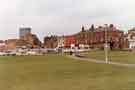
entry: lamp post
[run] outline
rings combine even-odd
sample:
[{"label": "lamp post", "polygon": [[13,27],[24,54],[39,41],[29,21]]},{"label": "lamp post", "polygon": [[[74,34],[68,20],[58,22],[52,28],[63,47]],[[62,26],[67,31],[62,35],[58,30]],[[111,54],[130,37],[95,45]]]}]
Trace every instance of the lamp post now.
[{"label": "lamp post", "polygon": [[107,24],[105,24],[105,62],[108,63],[108,40],[107,37],[108,39],[107,34]]}]

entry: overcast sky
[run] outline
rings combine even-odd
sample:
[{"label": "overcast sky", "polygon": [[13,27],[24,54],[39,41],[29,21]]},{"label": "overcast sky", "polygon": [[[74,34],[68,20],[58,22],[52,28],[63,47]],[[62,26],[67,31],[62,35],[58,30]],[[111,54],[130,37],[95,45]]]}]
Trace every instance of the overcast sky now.
[{"label": "overcast sky", "polygon": [[80,31],[82,25],[88,27],[92,24],[101,25],[112,23],[116,25],[119,29],[126,30],[135,26],[135,0],[0,0],[0,39],[3,39],[14,38],[18,37],[19,27],[22,26],[28,26],[32,27],[32,32],[40,36],[40,40],[44,36],[50,34],[59,34],[57,35],[69,34],[74,33]]}]

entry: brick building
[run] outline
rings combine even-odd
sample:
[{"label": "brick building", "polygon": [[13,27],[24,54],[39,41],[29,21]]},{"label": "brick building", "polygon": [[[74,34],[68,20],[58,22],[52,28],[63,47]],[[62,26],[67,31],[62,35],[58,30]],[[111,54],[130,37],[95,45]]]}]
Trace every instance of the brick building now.
[{"label": "brick building", "polygon": [[113,24],[108,25],[110,26],[104,27],[100,26],[97,28],[93,27],[95,26],[93,24],[89,29],[85,29],[83,26],[82,29],[79,33],[75,34],[76,40],[76,44],[87,45],[87,46],[89,45],[91,47],[103,48],[104,47],[105,39],[105,30],[107,30],[107,39],[108,43],[112,45],[113,48],[118,48],[122,47],[121,45],[122,43],[120,42],[123,42],[123,35],[124,35],[123,31],[119,30],[115,27],[114,26]]},{"label": "brick building", "polygon": [[25,35],[24,38],[21,39],[24,40],[32,46],[33,48],[37,48],[41,47],[42,42],[41,44],[41,42],[35,34],[33,34],[29,33]]},{"label": "brick building", "polygon": [[44,37],[44,47],[47,48],[56,48],[58,45],[58,39],[57,38],[59,37],[55,36],[46,36],[48,37]]},{"label": "brick building", "polygon": [[17,49],[15,48],[20,47],[27,46],[25,47],[30,46],[32,45],[27,42],[27,41],[20,39],[10,39],[6,40],[7,49]]},{"label": "brick building", "polygon": [[64,47],[66,48],[70,48],[75,46],[76,44],[76,39],[74,35],[69,35],[71,36],[65,36],[65,40]]},{"label": "brick building", "polygon": [[105,30],[107,33],[107,41],[111,48],[112,49],[118,49],[127,48],[128,46],[128,42],[126,38],[125,40],[124,32],[118,29],[112,24],[111,24],[108,26],[100,26],[96,28],[95,28],[93,24],[92,24],[90,28],[89,29],[85,29],[84,25],[81,29],[81,31],[72,35],[65,36],[61,36],[59,37],[55,36],[45,37],[44,40],[44,46],[47,48],[55,48],[61,46],[66,48],[70,48],[74,46],[74,47],[76,46],[82,48],[80,47],[85,47],[89,48],[87,47],[96,48],[104,48],[105,40],[106,40],[105,37]]},{"label": "brick building", "polygon": [[19,39],[10,39],[6,40],[6,44],[8,49],[16,49],[18,47],[25,47],[23,46],[30,48],[39,48],[41,45],[41,43],[37,36],[33,34],[29,33],[28,34]]},{"label": "brick building", "polygon": [[0,40],[0,52],[6,51],[7,50],[7,46],[5,42],[5,41]]}]

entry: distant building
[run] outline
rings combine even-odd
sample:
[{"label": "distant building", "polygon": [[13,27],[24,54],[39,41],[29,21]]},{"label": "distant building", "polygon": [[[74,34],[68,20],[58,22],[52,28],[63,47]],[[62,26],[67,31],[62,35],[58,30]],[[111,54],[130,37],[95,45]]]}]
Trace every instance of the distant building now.
[{"label": "distant building", "polygon": [[41,44],[41,42],[35,34],[34,34],[28,33],[30,34],[25,35],[23,39],[21,40],[24,40],[32,46],[32,48],[37,48],[41,47],[42,42]]},{"label": "distant building", "polygon": [[16,41],[17,43],[18,39],[8,39],[6,42],[8,50],[9,49],[15,49],[17,46]]},{"label": "distant building", "polygon": [[26,42],[25,44],[26,44],[26,47],[27,45],[26,43],[27,43],[30,45],[28,46],[31,46],[33,48],[37,48],[41,47],[41,42],[36,35],[31,33],[31,28],[29,27],[21,27],[19,33],[20,31],[20,41],[25,41]]},{"label": "distant building", "polygon": [[57,38],[58,46],[56,47],[60,48],[64,48],[65,40],[65,36],[60,36]]},{"label": "distant building", "polygon": [[107,40],[110,45],[111,43],[112,48],[119,48],[121,47],[120,43],[124,34],[123,31],[119,30],[115,27],[114,26],[113,24],[108,25],[110,26],[104,27],[100,26],[97,28],[93,27],[95,26],[93,24],[89,29],[85,29],[83,25],[81,32],[80,30],[80,32],[75,34],[76,40],[76,44],[80,46],[84,46],[84,47],[86,46],[89,47],[87,46],[91,47],[102,48],[104,47],[105,39],[105,30],[107,30]]},{"label": "distant building", "polygon": [[20,39],[8,39],[6,42],[7,48],[10,49],[15,49],[19,47],[33,48],[40,48],[41,47],[41,43],[37,36],[33,34],[30,33],[26,35],[22,38]]},{"label": "distant building", "polygon": [[124,36],[122,38],[120,43],[122,44],[123,49],[129,49],[129,45],[128,34],[124,34]]},{"label": "distant building", "polygon": [[129,42],[129,47],[130,49],[135,48],[135,28],[134,28],[128,31],[128,33],[127,38]]},{"label": "distant building", "polygon": [[9,39],[6,41],[7,49],[15,49],[19,47],[25,47],[23,46],[27,47],[31,45],[30,44],[24,40],[20,39]]},{"label": "distant building", "polygon": [[31,28],[29,27],[21,27],[19,33],[20,40],[22,37],[23,39],[25,35],[26,37],[26,35],[31,33]]},{"label": "distant building", "polygon": [[48,37],[44,37],[44,47],[47,48],[56,48],[58,45],[58,37],[56,36],[46,36]]},{"label": "distant building", "polygon": [[5,42],[5,41],[0,40],[0,52],[2,52],[6,50],[7,50],[7,46]]},{"label": "distant building", "polygon": [[65,36],[65,40],[64,47],[67,48],[75,47],[76,43],[76,39],[74,35],[69,35],[71,36]]}]

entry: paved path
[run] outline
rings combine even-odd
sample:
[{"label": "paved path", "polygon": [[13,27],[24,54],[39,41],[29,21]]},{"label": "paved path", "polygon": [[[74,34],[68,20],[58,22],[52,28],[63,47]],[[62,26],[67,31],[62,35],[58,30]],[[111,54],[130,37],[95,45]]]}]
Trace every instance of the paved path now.
[{"label": "paved path", "polygon": [[74,55],[68,55],[67,57],[79,60],[87,61],[96,63],[105,64],[115,65],[119,66],[130,67],[135,67],[135,64],[127,64],[115,62],[108,61],[106,64],[106,62],[102,60],[98,60],[89,58],[82,57],[78,57]]}]

